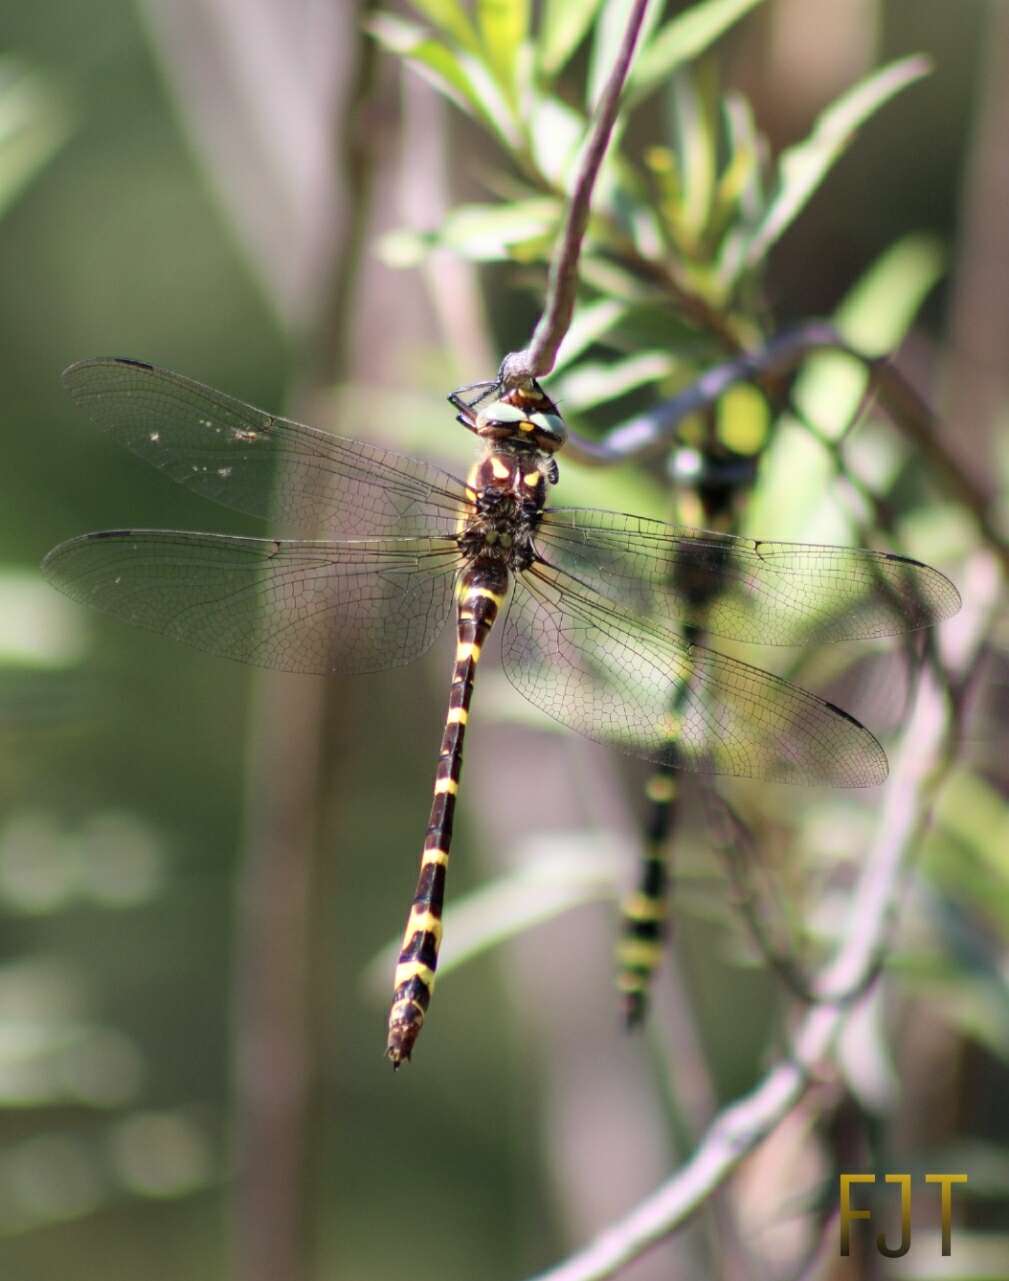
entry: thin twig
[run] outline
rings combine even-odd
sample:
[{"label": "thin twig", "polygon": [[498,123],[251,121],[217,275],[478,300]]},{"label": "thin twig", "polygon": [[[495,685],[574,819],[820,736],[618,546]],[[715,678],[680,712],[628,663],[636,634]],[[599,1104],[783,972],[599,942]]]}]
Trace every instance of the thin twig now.
[{"label": "thin twig", "polygon": [[[728,1178],[736,1167],[802,1098],[837,1038],[850,1007],[825,995],[803,1020],[794,1039],[791,1057],[774,1068],[755,1091],[719,1114],[691,1158],[665,1184],[589,1246],[554,1269],[539,1275],[535,1281],[603,1281],[683,1225]],[[893,922],[908,861],[928,823],[932,801],[951,764],[958,726],[948,700],[946,683],[929,671],[923,681],[902,751],[889,786],[877,838],[857,887],[850,915],[852,928],[820,987],[822,992],[849,994],[876,970]],[[959,619],[958,651],[952,665],[960,675],[969,672],[998,603],[998,576],[990,562],[979,564],[982,580],[974,584],[973,600],[981,606],[982,613]]]},{"label": "thin twig", "polygon": [[[897,427],[905,434],[948,491],[969,511],[982,537],[1009,573],[1009,543],[992,519],[990,498],[944,443],[941,420],[889,357],[870,357],[845,341],[832,323],[814,319],[775,337],[759,350],[745,352],[710,369],[676,396],[612,429],[599,441],[589,440],[569,431],[565,452],[567,458],[589,465],[609,465],[659,456],[675,442],[680,425],[687,416],[707,409],[730,387],[741,382],[773,378],[791,372],[803,358],[819,350],[836,350],[866,365],[873,388]],[[818,436],[829,449],[835,447]]]},{"label": "thin twig", "polygon": [[578,169],[563,229],[551,262],[545,308],[528,346],[505,357],[498,377],[505,387],[511,387],[551,372],[560,345],[570,325],[577,291],[579,254],[590,216],[592,192],[611,137],[624,84],[630,68],[644,16],[649,0],[635,0],[617,56],[599,101],[594,122]]}]

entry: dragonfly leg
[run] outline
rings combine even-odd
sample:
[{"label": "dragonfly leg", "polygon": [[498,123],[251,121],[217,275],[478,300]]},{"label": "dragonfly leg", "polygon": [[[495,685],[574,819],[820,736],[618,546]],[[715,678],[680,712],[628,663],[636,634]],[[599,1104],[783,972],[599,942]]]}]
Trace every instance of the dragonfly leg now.
[{"label": "dragonfly leg", "polygon": [[421,857],[420,872],[395,971],[393,1000],[389,1017],[387,1053],[395,1068],[409,1059],[424,1022],[434,988],[442,930],[442,914],[464,740],[477,662],[507,590],[507,572],[499,561],[485,564],[478,560],[463,573],[458,590],[458,640],[449,703],[437,767],[432,806]]}]

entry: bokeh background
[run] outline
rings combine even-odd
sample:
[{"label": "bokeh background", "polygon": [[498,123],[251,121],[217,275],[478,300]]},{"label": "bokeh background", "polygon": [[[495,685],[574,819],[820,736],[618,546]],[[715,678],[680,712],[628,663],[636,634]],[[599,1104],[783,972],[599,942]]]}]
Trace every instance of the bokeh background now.
[{"label": "bokeh background", "polygon": [[[0,5],[0,396],[5,478],[0,524],[0,1277],[25,1278],[349,1277],[516,1278],[540,1270],[629,1209],[677,1165],[717,1109],[753,1085],[778,1055],[795,1010],[740,929],[700,817],[685,839],[674,946],[647,1035],[624,1036],[611,977],[616,881],[630,880],[643,805],[636,768],[538,722],[492,671],[477,689],[450,890],[473,955],[444,976],[414,1065],[394,1077],[383,1059],[387,952],[407,907],[427,809],[450,655],[443,645],[408,671],[331,682],[255,673],[76,609],[44,584],[36,568],[48,547],[83,530],[134,525],[258,533],[255,523],[191,496],[116,448],[74,411],[59,384],[60,369],[85,355],[129,355],[181,371],[262,406],[463,467],[472,447],[442,399],[526,341],[542,280],[535,263],[473,265],[446,251],[401,269],[375,251],[388,231],[437,229],[454,202],[508,192],[507,161],[485,134],[359,28],[366,9],[347,0],[92,0],[86,5],[6,2]],[[765,0],[713,47],[723,84],[745,92],[774,150],[805,136],[819,111],[876,65],[921,51],[935,68],[870,119],[769,259],[765,291],[777,326],[831,312],[892,245],[914,232],[936,266],[901,353],[902,368],[945,415],[949,446],[992,496],[1004,491],[1009,322],[1006,231],[1009,20],[1002,0]],[[792,1115],[699,1223],[628,1270],[628,1277],[781,1276],[812,1256],[837,1154],[829,1131],[853,1134],[859,1169],[967,1169],[973,1188],[958,1204],[957,1267],[928,1276],[1009,1276],[1009,1003],[1006,993],[1009,886],[1003,683],[996,664],[936,832],[908,884],[901,944],[821,1109]],[[879,798],[741,790],[780,909],[810,946],[829,943],[878,812]],[[926,475],[914,500],[913,548],[955,576],[978,543],[968,516]],[[844,685],[845,704],[898,745],[907,665],[899,648]],[[668,512],[662,472],[579,473],[566,468],[562,499]],[[673,104],[662,91],[634,117],[642,147],[668,140]],[[542,895],[545,921],[522,931],[508,924],[509,904]],[[580,425],[591,434],[647,401],[587,408]],[[545,888],[499,881],[537,859],[550,869]],[[833,1245],[819,1275],[874,1275],[863,1260],[838,1271]],[[931,1202],[914,1211],[924,1233],[938,1218]]]}]

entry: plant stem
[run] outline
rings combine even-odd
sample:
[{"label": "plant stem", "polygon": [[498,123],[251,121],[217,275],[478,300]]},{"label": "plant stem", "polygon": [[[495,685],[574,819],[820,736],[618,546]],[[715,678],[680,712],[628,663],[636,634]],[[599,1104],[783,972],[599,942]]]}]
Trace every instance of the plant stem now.
[{"label": "plant stem", "polygon": [[545,308],[527,347],[504,358],[499,375],[502,386],[509,388],[551,372],[560,345],[571,323],[577,290],[579,257],[590,214],[592,193],[609,144],[623,89],[631,64],[644,16],[649,0],[634,0],[620,48],[598,104],[595,117],[576,176],[564,225],[551,262]]},{"label": "plant stem", "polygon": [[[830,1052],[851,1009],[850,993],[864,989],[876,977],[899,903],[907,864],[930,820],[932,802],[953,761],[961,699],[951,707],[946,679],[930,669],[923,677],[902,752],[888,786],[878,834],[854,895],[847,938],[817,989],[823,994],[799,1025],[790,1057],[773,1068],[754,1091],[718,1115],[690,1159],[664,1184],[592,1243],[534,1281],[603,1281],[687,1222],[709,1199],[739,1165],[804,1096]],[[998,612],[999,578],[989,558],[979,554],[973,567],[977,572],[972,594],[979,612],[950,625],[950,636],[957,644],[951,673],[965,680]]]}]

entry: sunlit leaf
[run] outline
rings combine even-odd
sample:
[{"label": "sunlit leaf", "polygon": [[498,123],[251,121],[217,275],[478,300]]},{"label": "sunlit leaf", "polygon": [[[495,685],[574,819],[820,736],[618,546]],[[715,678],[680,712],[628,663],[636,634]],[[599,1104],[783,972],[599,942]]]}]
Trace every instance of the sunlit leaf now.
[{"label": "sunlit leaf", "polygon": [[627,313],[627,307],[608,297],[577,307],[571,324],[561,344],[554,367],[554,373],[558,374],[567,367],[591,345],[605,336]]},{"label": "sunlit leaf", "polygon": [[[695,4],[662,27],[641,50],[631,70],[629,78],[629,94],[632,101],[637,101],[656,88],[678,69],[702,53],[733,24],[763,0],[706,0],[708,2]],[[662,6],[654,5],[657,14]]]},{"label": "sunlit leaf", "polygon": [[584,362],[550,387],[551,391],[568,410],[582,411],[607,403],[641,387],[672,376],[681,366],[676,357],[665,351],[645,351],[611,362]]},{"label": "sunlit leaf", "polygon": [[808,138],[783,152],[778,163],[778,188],[748,247],[746,259],[750,267],[762,261],[771,247],[802,210],[827,173],[852,140],[858,128],[899,92],[929,73],[931,65],[925,57],[915,55],[901,60],[881,69],[852,88],[821,114]]},{"label": "sunlit leaf", "polygon": [[[837,507],[822,501],[833,476],[833,464],[825,450],[798,422],[788,418],[776,431],[774,440],[761,465],[761,481],[745,511],[747,531],[765,537],[799,537],[824,541],[845,541],[848,524]],[[865,341],[871,354],[894,349],[902,340],[928,291],[934,286],[944,263],[941,250],[932,238],[915,236],[902,240],[885,252],[849,292],[835,316],[841,334],[859,348]],[[806,358],[792,391],[796,403],[821,434],[838,440],[860,406],[867,387],[868,372],[860,361],[840,353],[821,351]]]},{"label": "sunlit leaf", "polygon": [[559,190],[566,190],[569,184],[568,180],[586,131],[587,123],[582,114],[552,95],[540,95],[534,100],[530,130],[530,137],[534,161],[538,170]]},{"label": "sunlit leaf", "polygon": [[439,31],[452,38],[471,53],[480,54],[480,41],[469,15],[459,0],[410,0],[412,7],[430,21]]},{"label": "sunlit leaf", "polygon": [[945,246],[934,236],[914,234],[902,238],[881,255],[849,292],[837,315],[838,326],[848,342],[870,355],[883,355],[893,350],[902,339],[925,299],[941,278],[947,265]]},{"label": "sunlit leaf", "polygon": [[516,66],[520,48],[528,33],[530,0],[477,0],[476,12],[485,58],[509,101],[514,102],[516,98]]},{"label": "sunlit leaf", "polygon": [[546,76],[552,76],[562,69],[579,45],[598,11],[601,0],[545,0],[537,42],[537,57],[539,70]]},{"label": "sunlit leaf", "polygon": [[500,206],[474,204],[461,206],[451,212],[444,224],[438,242],[474,260],[491,260],[509,257],[515,246],[534,240],[552,237],[560,217],[561,206],[558,201],[548,198],[514,202]]},{"label": "sunlit leaf", "polygon": [[411,228],[398,228],[379,237],[374,246],[376,254],[387,266],[398,269],[411,269],[420,265],[437,245],[437,236],[433,233],[427,233]]},{"label": "sunlit leaf", "polygon": [[472,261],[496,261],[516,257],[525,260],[543,256],[552,242],[561,213],[561,203],[547,196],[501,205],[470,204],[459,206],[449,213],[439,229],[428,232],[400,229],[386,235],[378,243],[378,253],[390,266],[415,267],[434,248],[449,249]]},{"label": "sunlit leaf", "polygon": [[712,213],[717,171],[717,118],[718,106],[717,81],[711,65],[692,67],[673,78],[671,90],[675,114],[677,171],[681,187],[680,199],[677,203],[677,232],[689,256],[694,257],[700,255],[702,239]]},{"label": "sunlit leaf", "polygon": [[367,30],[387,49],[410,62],[418,72],[464,111],[479,120],[495,134],[506,148],[511,149],[516,141],[513,123],[492,77],[478,59],[461,52],[456,52],[431,37],[420,28],[389,13],[379,13],[367,22]]},{"label": "sunlit leaf", "polygon": [[763,155],[766,144],[758,131],[750,104],[742,95],[729,93],[723,99],[723,115],[731,158],[719,181],[712,218],[711,234],[719,243],[716,261],[718,275],[726,296],[738,285],[745,267],[749,239],[763,212],[765,201],[763,186]]},{"label": "sunlit leaf", "polygon": [[459,62],[471,85],[486,118],[492,122],[493,129],[506,149],[515,152],[522,144],[519,127],[512,106],[493,72],[483,58],[460,53]]}]

